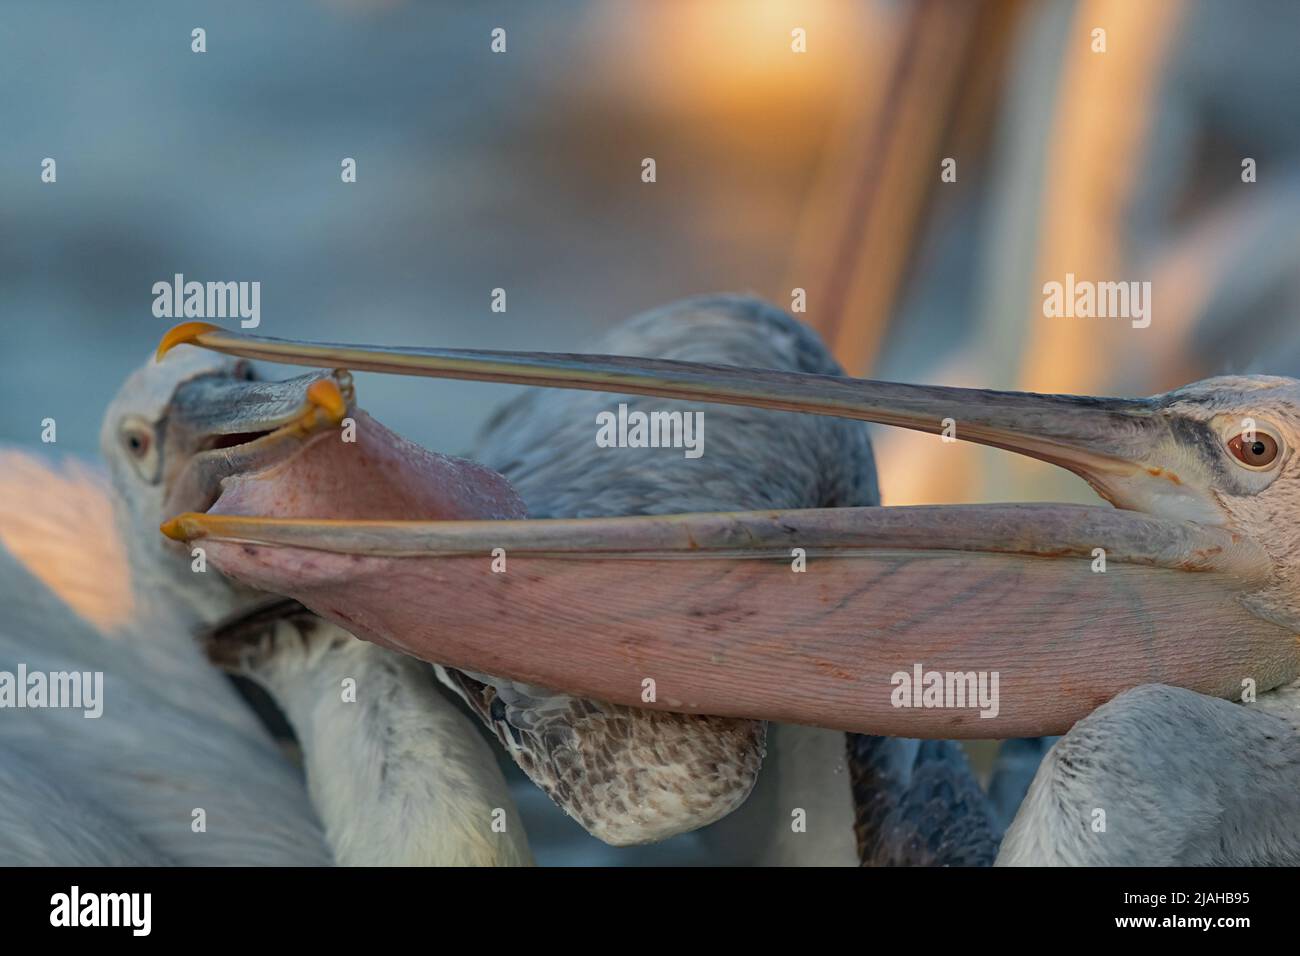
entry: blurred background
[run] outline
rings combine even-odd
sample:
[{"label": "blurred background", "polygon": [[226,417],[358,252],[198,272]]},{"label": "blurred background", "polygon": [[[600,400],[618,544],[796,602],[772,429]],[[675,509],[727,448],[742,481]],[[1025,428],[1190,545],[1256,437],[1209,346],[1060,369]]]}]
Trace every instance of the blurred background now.
[{"label": "blurred background", "polygon": [[[357,0],[201,3],[5,0],[0,26],[0,443],[38,445],[42,418],[57,419],[59,449],[93,456],[104,404],[172,322],[152,316],[152,284],[183,272],[188,280],[261,281],[261,334],[335,341],[589,351],[608,326],[688,294],[750,291],[788,309],[804,289],[807,321],[822,334],[850,373],[888,379],[1068,392],[1149,394],[1223,371],[1300,375],[1300,5],[1284,0],[913,0],[612,0],[461,4]],[[1095,501],[1078,479],[1016,456],[882,428],[877,449],[886,504],[1033,499]],[[358,376],[360,402],[399,432],[437,450],[459,452],[511,386]],[[534,788],[516,787],[539,863],[688,861],[699,835],[640,850],[611,850],[584,836]],[[1044,317],[1043,284],[1065,278],[1152,283],[1151,326],[1116,319]],[[357,182],[340,181],[342,158],[356,158]],[[57,160],[57,183],[41,183],[43,158]],[[207,53],[191,52],[193,28],[206,30]],[[495,27],[506,29],[506,53],[490,52]],[[656,159],[656,183],[641,181],[643,158]],[[496,287],[507,290],[507,312],[490,310]],[[940,178],[944,159],[955,159],[955,182]]]}]

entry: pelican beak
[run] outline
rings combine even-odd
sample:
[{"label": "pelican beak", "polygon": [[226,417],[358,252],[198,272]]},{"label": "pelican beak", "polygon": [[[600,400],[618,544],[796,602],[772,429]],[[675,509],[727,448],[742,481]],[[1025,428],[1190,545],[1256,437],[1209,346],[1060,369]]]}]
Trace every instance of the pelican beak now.
[{"label": "pelican beak", "polygon": [[[217,498],[222,480],[232,475],[263,469],[289,456],[322,433],[337,429],[353,405],[354,395],[350,374],[342,370],[317,372],[278,382],[259,381],[240,376],[202,375],[179,384],[168,406],[166,445],[172,449],[185,449],[190,453],[167,456],[169,472],[162,476],[166,488],[164,506],[170,511],[207,509]],[[165,524],[163,532],[175,538],[175,529]]]},{"label": "pelican beak", "polygon": [[634,358],[304,344],[204,329],[177,339],[232,354],[273,361],[649,395],[855,418],[987,444],[1055,463],[1080,475],[1118,508],[1018,504],[700,514],[579,520],[474,520],[496,515],[450,509],[438,521],[383,520],[310,520],[249,513],[233,495],[223,516],[182,516],[178,532],[208,539],[211,561],[252,585],[290,595],[359,635],[443,664],[507,676],[601,700],[728,716],[756,717],[910,737],[1001,737],[1055,734],[1129,686],[1157,681],[1233,698],[1248,680],[1262,690],[1300,674],[1300,651],[1294,630],[1248,611],[1252,596],[1270,585],[1272,565],[1262,546],[1228,528],[1211,489],[1210,426],[1178,414],[1162,399],[1129,400],[944,388]]},{"label": "pelican beak", "polygon": [[170,330],[159,345],[159,355],[178,344],[189,343],[232,355],[290,364],[348,368],[386,373],[637,394],[710,403],[742,405],[864,420],[1002,448],[1064,467],[1088,481],[1102,497],[1119,507],[1218,524],[1224,517],[1208,487],[1209,474],[1196,453],[1197,442],[1211,434],[1205,425],[1169,415],[1160,400],[1036,394],[883,382],[831,376],[618,356],[369,346],[298,342],[229,332],[206,323],[191,322]]}]

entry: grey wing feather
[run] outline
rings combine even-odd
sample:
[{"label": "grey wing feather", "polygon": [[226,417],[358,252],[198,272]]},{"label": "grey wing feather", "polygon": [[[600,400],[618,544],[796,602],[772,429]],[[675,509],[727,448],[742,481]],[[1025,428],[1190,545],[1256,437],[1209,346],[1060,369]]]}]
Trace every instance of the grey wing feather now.
[{"label": "grey wing feather", "polygon": [[438,667],[438,674],[496,734],[509,755],[546,794],[594,836],[613,846],[649,842],[682,830],[705,825],[723,816],[748,794],[761,766],[765,730],[762,722],[644,710],[583,699],[515,682]]}]

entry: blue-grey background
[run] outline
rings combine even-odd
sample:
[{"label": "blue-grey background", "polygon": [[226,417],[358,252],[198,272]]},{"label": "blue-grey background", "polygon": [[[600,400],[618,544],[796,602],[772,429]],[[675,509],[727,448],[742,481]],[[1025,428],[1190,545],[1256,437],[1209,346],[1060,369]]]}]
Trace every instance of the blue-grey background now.
[{"label": "blue-grey background", "polygon": [[[616,55],[624,22],[612,5],[572,3],[458,4],[97,2],[6,1],[0,9],[0,349],[0,441],[33,441],[45,416],[58,420],[60,447],[91,453],[103,404],[171,322],[153,317],[151,285],[180,271],[195,280],[261,280],[262,334],[330,340],[511,348],[578,348],[615,320],[688,293],[767,286],[783,261],[809,164],[786,156],[731,151],[735,130],[665,115],[656,71]],[[361,377],[362,402],[399,431],[440,448],[460,449],[505,388]],[[780,115],[748,117],[755,138],[781,138],[810,121]],[[508,29],[508,54],[489,53],[489,32],[497,24]],[[650,154],[659,162],[659,183],[641,184],[640,160]],[[45,156],[57,159],[58,183],[41,184],[38,165]],[[340,182],[342,157],[358,160],[358,182]],[[508,312],[488,310],[493,287],[507,289]],[[191,53],[190,30],[207,29],[207,53]],[[643,27],[671,32],[675,23],[642,12]]]}]

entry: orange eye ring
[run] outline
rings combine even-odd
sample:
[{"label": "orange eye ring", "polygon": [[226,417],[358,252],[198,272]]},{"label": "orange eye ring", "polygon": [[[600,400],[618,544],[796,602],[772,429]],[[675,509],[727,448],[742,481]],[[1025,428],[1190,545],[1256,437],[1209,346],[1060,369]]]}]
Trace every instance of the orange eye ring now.
[{"label": "orange eye ring", "polygon": [[1237,435],[1227,442],[1227,447],[1234,457],[1249,467],[1261,468],[1266,467],[1275,462],[1279,454],[1278,442],[1270,435],[1261,431],[1256,431],[1251,442],[1247,442],[1245,433]]}]

